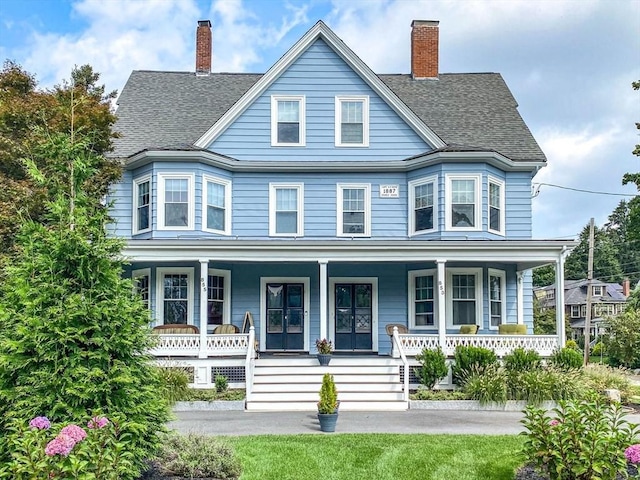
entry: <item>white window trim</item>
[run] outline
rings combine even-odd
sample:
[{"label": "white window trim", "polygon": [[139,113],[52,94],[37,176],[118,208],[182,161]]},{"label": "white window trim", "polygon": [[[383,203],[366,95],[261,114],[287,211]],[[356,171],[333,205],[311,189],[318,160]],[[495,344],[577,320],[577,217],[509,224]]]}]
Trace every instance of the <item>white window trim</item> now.
[{"label": "white window trim", "polygon": [[[490,176],[488,177],[487,196],[487,228],[489,232],[497,234],[503,236],[505,235],[505,198],[506,194],[505,190],[506,186],[504,181],[494,177]],[[500,187],[500,206],[499,204],[500,214],[499,218],[500,224],[500,230],[494,230],[490,228],[490,214],[491,210],[490,197],[490,184],[494,184]]]},{"label": "white window trim", "polygon": [[507,312],[506,305],[506,275],[505,271],[501,270],[492,269],[488,269],[488,280],[487,299],[489,303],[489,320],[488,325],[490,330],[499,330],[499,326],[491,326],[491,302],[492,302],[490,289],[491,287],[490,276],[500,277],[500,289],[502,296],[501,301],[501,323],[506,323],[507,321],[506,316]]},{"label": "white window trim", "polygon": [[[231,205],[232,199],[231,190],[232,186],[231,181],[210,176],[204,174],[203,179],[202,204],[202,230],[207,232],[216,233],[224,235],[231,235],[231,224],[232,214]],[[224,186],[225,190],[224,200],[225,204],[224,220],[225,224],[225,230],[212,229],[207,227],[208,190],[208,183],[218,184]]]},{"label": "white window trim", "polygon": [[[603,295],[603,286],[599,285],[595,285],[594,287],[593,285],[593,289],[592,293],[594,297],[595,296],[599,297]],[[596,293],[596,288],[597,290],[600,293]]]},{"label": "white window trim", "polygon": [[573,318],[580,318],[580,305],[570,305],[570,317]]},{"label": "white window trim", "polygon": [[[195,220],[195,191],[194,187],[195,181],[193,174],[173,173],[158,173],[158,191],[157,195],[158,199],[158,222],[157,220],[158,230],[194,230]],[[165,183],[167,179],[184,179],[188,180],[188,225],[185,227],[169,226],[165,226]]]},{"label": "white window trim", "polygon": [[446,274],[446,312],[446,327],[452,329],[460,328],[460,325],[453,325],[453,299],[452,295],[453,289],[452,276],[461,274],[464,275],[476,275],[476,289],[475,293],[476,297],[476,324],[481,328],[483,328],[483,281],[482,268],[448,268]]},{"label": "white window trim", "polygon": [[137,288],[135,284],[136,279],[142,277],[147,276],[149,279],[149,290],[148,294],[149,296],[148,303],[148,307],[151,312],[153,307],[151,291],[152,289],[151,278],[152,280],[151,273],[151,268],[145,268],[143,269],[132,270],[132,280],[134,283],[134,290],[137,294]]},{"label": "white window trim", "polygon": [[[417,270],[409,271],[409,279],[408,283],[409,287],[408,294],[408,303],[409,307],[408,316],[409,314],[408,323],[410,329],[421,330],[437,330],[438,326],[438,294],[437,269],[424,269],[422,270]],[[434,325],[431,326],[415,325],[415,300],[415,288],[416,278],[423,276],[434,276]]]},{"label": "white window trim", "polygon": [[[415,180],[409,181],[408,186],[409,190],[408,194],[409,198],[408,205],[408,229],[409,227],[408,235],[411,236],[434,232],[438,231],[438,184],[436,175]],[[434,197],[433,212],[433,229],[415,231],[415,188],[416,187],[433,182],[433,193]]]},{"label": "white window trim", "polygon": [[[371,184],[361,184],[337,183],[337,236],[350,238],[353,237],[359,237],[363,238],[371,236]],[[365,189],[365,198],[364,233],[359,234],[347,233],[343,233],[343,189]]]},{"label": "white window trim", "polygon": [[[223,289],[223,324],[231,324],[231,271],[211,268],[208,268],[208,275],[223,277],[224,284]],[[207,305],[209,300],[208,297],[208,277],[207,280]],[[211,326],[212,332],[215,327]],[[208,324],[208,318],[207,320],[207,326]]]},{"label": "white window trim", "polygon": [[[153,214],[152,187],[153,187],[150,174],[133,179],[133,199],[132,203],[133,207],[132,224],[132,234],[134,235],[148,232],[152,230],[153,219],[152,212]],[[138,227],[138,191],[139,185],[144,183],[149,181],[149,228],[138,230],[137,225]]]},{"label": "white window trim", "polygon": [[[306,100],[304,95],[271,95],[271,146],[294,147],[306,146],[306,110],[305,106]],[[299,143],[278,143],[278,101],[299,101]]]},{"label": "white window trim", "polygon": [[157,317],[156,321],[161,325],[164,324],[164,274],[187,274],[187,285],[188,289],[187,294],[187,324],[191,325],[195,325],[194,320],[194,284],[193,280],[194,276],[194,267],[158,267],[156,270],[156,307]]},{"label": "white window trim", "polygon": [[[335,96],[335,147],[369,147],[369,96],[363,95],[365,96]],[[348,102],[362,102],[363,118],[363,142],[358,144],[352,143],[342,143],[341,134],[342,112],[341,104],[345,101]]]},{"label": "white window trim", "polygon": [[[482,210],[481,195],[481,174],[468,174],[464,175],[452,174],[445,174],[445,193],[446,191],[445,210],[445,229],[448,231],[454,231],[458,232],[463,231],[482,231],[482,218],[481,214]],[[452,180],[473,180],[475,183],[475,206],[474,227],[452,227]]]},{"label": "white window trim", "polygon": [[[280,237],[300,237],[304,236],[304,183],[269,183],[269,236]],[[297,214],[297,224],[298,230],[294,233],[276,233],[276,210],[277,200],[276,191],[279,189],[297,189],[297,203],[298,207]]]}]

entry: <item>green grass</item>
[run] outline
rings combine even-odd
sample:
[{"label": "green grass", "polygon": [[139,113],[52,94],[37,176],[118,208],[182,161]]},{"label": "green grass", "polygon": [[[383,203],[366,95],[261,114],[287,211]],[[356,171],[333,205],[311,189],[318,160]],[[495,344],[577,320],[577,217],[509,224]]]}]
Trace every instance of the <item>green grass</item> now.
[{"label": "green grass", "polygon": [[327,435],[288,435],[234,437],[227,439],[235,448],[243,467],[242,480],[301,480],[305,479],[350,480],[368,479],[385,480],[513,480],[517,468],[523,461],[519,454],[524,438],[517,436],[439,435],[356,434],[331,434]]}]

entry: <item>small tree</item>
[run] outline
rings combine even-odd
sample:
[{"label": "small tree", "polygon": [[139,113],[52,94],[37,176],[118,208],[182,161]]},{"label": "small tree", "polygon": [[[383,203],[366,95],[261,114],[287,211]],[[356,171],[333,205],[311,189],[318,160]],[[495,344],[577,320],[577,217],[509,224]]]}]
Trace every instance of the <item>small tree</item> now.
[{"label": "small tree", "polygon": [[330,414],[335,413],[338,407],[337,391],[333,375],[326,373],[323,376],[323,380],[319,395],[320,399],[318,403],[318,412],[322,414]]}]

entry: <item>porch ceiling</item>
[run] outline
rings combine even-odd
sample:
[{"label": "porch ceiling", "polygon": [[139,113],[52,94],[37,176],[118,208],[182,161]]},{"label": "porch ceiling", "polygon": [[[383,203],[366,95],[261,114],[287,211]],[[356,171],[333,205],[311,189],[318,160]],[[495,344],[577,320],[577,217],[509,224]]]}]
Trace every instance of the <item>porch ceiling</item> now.
[{"label": "porch ceiling", "polygon": [[440,260],[448,262],[497,262],[517,265],[517,270],[525,270],[554,262],[576,245],[576,241],[538,240],[504,240],[498,241],[476,240],[445,241],[369,240],[302,240],[298,239],[284,240],[221,240],[182,239],[178,240],[130,240],[122,253],[132,261],[146,262],[165,261],[193,261],[206,260],[246,262],[350,262],[430,262]]}]

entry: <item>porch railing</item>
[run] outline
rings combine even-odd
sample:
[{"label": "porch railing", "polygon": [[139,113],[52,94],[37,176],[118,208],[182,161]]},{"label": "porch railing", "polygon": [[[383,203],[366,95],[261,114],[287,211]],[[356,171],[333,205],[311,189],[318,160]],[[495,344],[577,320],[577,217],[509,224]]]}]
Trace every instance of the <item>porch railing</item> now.
[{"label": "porch railing", "polygon": [[256,355],[254,346],[255,344],[255,331],[254,326],[251,326],[249,330],[248,345],[251,348],[247,348],[246,352],[245,363],[245,380],[246,400],[250,401],[252,392],[253,374],[254,374],[255,360]]},{"label": "porch railing", "polygon": [[[169,356],[173,357],[186,356],[199,356],[201,347],[200,335],[196,334],[157,334],[157,344],[151,349],[150,353],[155,356]],[[223,334],[207,335],[204,347],[204,352],[207,357],[214,356],[246,355],[249,345],[253,345],[249,338],[250,334]]]},{"label": "porch railing", "polygon": [[399,335],[398,329],[395,325],[393,328],[393,335],[392,335],[394,346],[394,351],[397,351],[400,357],[404,367],[404,376],[403,395],[404,401],[409,402],[409,378],[410,376],[409,363],[405,354]]}]

